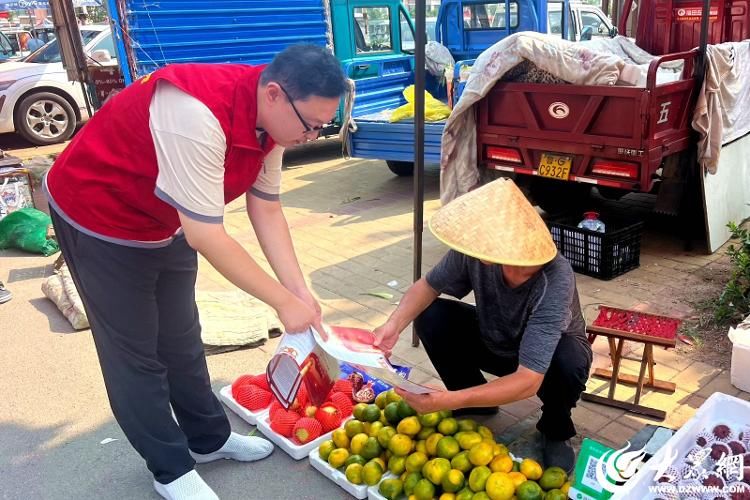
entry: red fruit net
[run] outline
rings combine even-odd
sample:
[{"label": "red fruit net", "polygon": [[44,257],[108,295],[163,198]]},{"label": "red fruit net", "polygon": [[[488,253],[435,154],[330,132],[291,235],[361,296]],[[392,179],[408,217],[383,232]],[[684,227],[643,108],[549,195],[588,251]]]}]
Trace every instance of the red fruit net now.
[{"label": "red fruit net", "polygon": [[352,384],[349,380],[343,379],[338,379],[334,384],[330,392],[341,392],[347,394],[352,394]]},{"label": "red fruit net", "polygon": [[[315,439],[321,435],[322,431],[322,426],[316,419],[307,417],[301,417],[295,424],[293,430],[293,440],[299,444],[305,444]],[[308,432],[299,432],[303,430]]]},{"label": "red fruit net", "polygon": [[329,432],[340,426],[342,420],[340,411],[338,409],[333,403],[325,403],[316,411],[315,417],[321,424],[324,433]]},{"label": "red fruit net", "polygon": [[269,406],[272,399],[271,393],[252,385],[243,385],[236,390],[237,394],[235,398],[238,403],[251,411],[256,412]]},{"label": "red fruit net", "polygon": [[265,373],[263,373],[258,375],[252,376],[249,383],[270,392],[270,387]]},{"label": "red fruit net", "polygon": [[353,405],[351,396],[340,392],[336,392],[331,394],[330,398],[333,405],[337,407],[342,417],[346,417],[352,414],[353,409]]},{"label": "red fruit net", "polygon": [[271,420],[273,420],[276,412],[280,410],[286,410],[278,400],[274,398],[271,403],[270,407],[269,408],[269,416]]},{"label": "red fruit net", "polygon": [[291,437],[296,423],[300,418],[299,414],[293,411],[285,410],[279,410],[271,421],[271,429],[278,434],[288,438]]},{"label": "red fruit net", "polygon": [[681,323],[680,319],[634,311],[624,310],[607,306],[600,306],[598,315],[592,324],[595,326],[648,336],[672,340],[676,337],[677,331]]},{"label": "red fruit net", "polygon": [[236,401],[237,397],[236,392],[239,387],[251,384],[254,377],[253,375],[249,375],[245,374],[247,375],[242,375],[235,380],[232,384],[231,389],[232,396]]},{"label": "red fruit net", "polygon": [[309,400],[307,390],[304,384],[300,385],[300,386],[293,404],[294,409],[300,412],[308,405]]}]

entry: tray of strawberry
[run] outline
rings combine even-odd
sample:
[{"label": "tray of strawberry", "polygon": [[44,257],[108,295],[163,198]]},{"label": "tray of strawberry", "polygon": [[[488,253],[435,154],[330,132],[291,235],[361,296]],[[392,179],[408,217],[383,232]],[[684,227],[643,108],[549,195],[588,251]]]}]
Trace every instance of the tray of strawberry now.
[{"label": "tray of strawberry", "polygon": [[352,390],[351,383],[347,380],[338,380],[334,385],[325,402],[317,407],[308,402],[307,392],[304,386],[300,388],[294,403],[289,409],[285,409],[277,400],[271,402],[268,413],[263,415],[258,419],[257,424],[259,431],[295,460],[299,460],[304,458],[321,443],[331,437],[333,431],[351,416],[353,407]]},{"label": "tray of strawberry", "polygon": [[232,410],[245,421],[252,425],[256,425],[259,417],[265,414],[270,406],[274,398],[270,391],[265,372],[257,375],[246,374],[239,377],[230,385],[223,387],[219,392],[219,398]]}]

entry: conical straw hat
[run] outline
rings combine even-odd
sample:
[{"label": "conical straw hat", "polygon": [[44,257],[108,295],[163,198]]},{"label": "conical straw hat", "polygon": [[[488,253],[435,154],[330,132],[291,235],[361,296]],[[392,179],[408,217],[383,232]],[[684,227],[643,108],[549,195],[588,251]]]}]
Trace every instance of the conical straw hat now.
[{"label": "conical straw hat", "polygon": [[521,266],[542,265],[552,260],[558,252],[547,226],[513,181],[506,179],[499,179],[461,196],[438,210],[430,220],[429,227],[437,238],[450,247],[464,254],[486,261],[501,264]]}]

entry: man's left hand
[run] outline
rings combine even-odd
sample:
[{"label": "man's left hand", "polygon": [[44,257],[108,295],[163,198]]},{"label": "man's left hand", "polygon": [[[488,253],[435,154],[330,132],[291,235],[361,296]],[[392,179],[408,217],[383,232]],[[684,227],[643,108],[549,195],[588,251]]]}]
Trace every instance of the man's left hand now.
[{"label": "man's left hand", "polygon": [[405,391],[399,388],[394,389],[410,406],[420,414],[449,409],[451,409],[450,392],[442,390],[425,394],[417,394]]}]

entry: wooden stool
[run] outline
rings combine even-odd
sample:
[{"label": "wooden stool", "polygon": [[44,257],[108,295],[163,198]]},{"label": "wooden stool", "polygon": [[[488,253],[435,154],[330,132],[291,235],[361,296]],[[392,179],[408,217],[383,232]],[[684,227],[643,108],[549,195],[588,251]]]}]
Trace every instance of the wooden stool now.
[{"label": "wooden stool", "polygon": [[[660,420],[664,420],[667,412],[639,404],[643,386],[672,393],[676,391],[676,384],[656,379],[654,375],[654,366],[653,345],[672,348],[676,347],[676,334],[681,321],[679,319],[604,306],[600,306],[598,316],[591,325],[587,327],[588,339],[592,344],[598,335],[607,337],[612,361],[612,370],[596,369],[592,375],[610,380],[608,396],[604,397],[584,392],[581,397],[584,400],[618,408]],[[644,345],[638,377],[619,373],[622,359],[623,344],[625,340],[643,343]],[[633,403],[615,399],[615,390],[618,382],[637,387]],[[648,368],[648,379],[646,379],[646,368]]]}]

